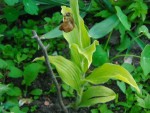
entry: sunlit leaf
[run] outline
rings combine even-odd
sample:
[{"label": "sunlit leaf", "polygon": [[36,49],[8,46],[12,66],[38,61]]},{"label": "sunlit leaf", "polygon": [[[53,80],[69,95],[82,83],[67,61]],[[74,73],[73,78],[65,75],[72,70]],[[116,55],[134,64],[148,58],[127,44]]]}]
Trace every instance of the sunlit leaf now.
[{"label": "sunlit leaf", "polygon": [[79,67],[81,68],[83,72],[86,72],[89,67],[90,66],[92,62],[92,58],[93,54],[94,53],[96,49],[96,45],[98,45],[98,41],[94,41],[93,44],[92,44],[88,47],[84,49],[81,49],[77,46],[79,45],[73,44],[71,45],[70,50],[71,48],[72,59],[78,66]]},{"label": "sunlit leaf", "polygon": [[86,78],[87,81],[94,84],[101,84],[106,82],[110,79],[115,79],[120,80],[127,83],[132,86],[139,92],[140,92],[140,90],[137,85],[131,74],[124,68],[118,65],[107,63],[105,63],[105,64],[97,68],[87,77]]},{"label": "sunlit leaf", "polygon": [[[75,26],[74,30],[68,33],[65,33],[63,34],[66,40],[70,40],[72,42],[79,45],[80,48],[85,48],[89,46],[90,44],[90,39],[88,35],[88,33],[85,27],[84,22],[80,15],[79,14],[79,10],[78,1],[76,0],[75,1],[73,0],[71,2],[70,0],[70,5],[71,9],[64,6],[62,7],[62,11],[60,11],[64,14],[68,12],[71,12],[73,16],[75,24]],[[69,41],[68,41],[69,43],[70,45],[71,43]]]},{"label": "sunlit leaf", "polygon": [[116,15],[112,15],[114,16],[111,16],[108,18],[104,20],[99,23],[95,24],[89,31],[90,38],[91,37],[95,39],[101,38],[108,34],[110,32],[119,24],[119,20]]},{"label": "sunlit leaf", "polygon": [[141,57],[140,64],[143,70],[145,76],[146,75],[150,72],[150,45],[146,45],[146,46],[143,51],[142,50]]},{"label": "sunlit leaf", "polygon": [[93,87],[89,87],[85,92],[83,92],[81,103],[78,105],[81,107],[88,107],[95,104],[100,103],[105,103],[110,101],[114,99],[115,99],[116,95],[114,91],[106,87],[102,86],[91,86]]}]

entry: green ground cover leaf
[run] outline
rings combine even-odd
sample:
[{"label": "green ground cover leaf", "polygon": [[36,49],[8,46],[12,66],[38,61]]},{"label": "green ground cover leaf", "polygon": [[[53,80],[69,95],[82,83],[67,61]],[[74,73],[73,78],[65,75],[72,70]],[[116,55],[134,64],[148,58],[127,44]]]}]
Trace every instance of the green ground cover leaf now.
[{"label": "green ground cover leaf", "polygon": [[15,97],[20,96],[22,95],[21,89],[18,87],[10,87],[10,90],[6,93],[10,96],[17,96]]},{"label": "green ground cover leaf", "polygon": [[141,54],[141,57],[140,64],[143,70],[144,74],[144,75],[148,75],[148,74],[150,71],[150,45],[146,45],[144,49]]},{"label": "green ground cover leaf", "polygon": [[96,50],[93,54],[93,58],[92,63],[94,66],[99,66],[109,61],[108,55],[106,51],[105,52],[101,45],[98,45],[96,46]]},{"label": "green ground cover leaf", "polygon": [[111,16],[108,18],[104,20],[99,23],[95,24],[89,31],[90,38],[91,37],[95,39],[101,38],[108,34],[110,32],[119,24],[119,20],[116,15],[112,15],[114,16]]},{"label": "green ground cover leaf", "polygon": [[150,34],[148,28],[144,25],[142,25],[139,29],[139,33],[143,33],[149,40],[150,38]]},{"label": "green ground cover leaf", "polygon": [[40,96],[41,95],[43,91],[41,89],[37,88],[33,90],[29,93],[33,95]]},{"label": "green ground cover leaf", "polygon": [[115,7],[115,8],[117,12],[117,17],[118,17],[120,21],[127,30],[130,30],[131,25],[128,21],[128,18],[127,17],[123,12],[120,7],[116,6]]},{"label": "green ground cover leaf", "polygon": [[38,7],[35,1],[33,0],[23,0],[24,8],[26,12],[32,15],[37,15],[38,13],[39,8]]},{"label": "green ground cover leaf", "polygon": [[13,7],[8,7],[4,8],[4,17],[8,20],[6,21],[12,22],[18,19],[19,15],[19,11]]},{"label": "green ground cover leaf", "polygon": [[36,79],[40,71],[41,72],[42,71],[44,67],[42,65],[38,63],[32,63],[28,65],[24,68],[23,77],[24,75],[24,81],[27,86],[30,86],[32,82]]},{"label": "green ground cover leaf", "polygon": [[4,0],[5,2],[6,3],[11,6],[15,5],[14,4],[19,2],[19,0]]},{"label": "green ground cover leaf", "polygon": [[10,89],[8,85],[2,84],[0,82],[0,96],[1,96],[5,93],[9,91]]},{"label": "green ground cover leaf", "polygon": [[10,71],[8,75],[9,77],[13,78],[17,78],[22,77],[23,73],[22,70],[19,69],[19,68],[12,66],[11,68],[10,66]]}]

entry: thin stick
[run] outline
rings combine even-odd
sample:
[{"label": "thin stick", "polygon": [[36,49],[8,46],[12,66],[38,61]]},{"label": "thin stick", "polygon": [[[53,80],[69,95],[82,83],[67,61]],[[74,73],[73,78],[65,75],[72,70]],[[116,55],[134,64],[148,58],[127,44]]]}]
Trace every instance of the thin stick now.
[{"label": "thin stick", "polygon": [[48,68],[48,70],[52,78],[52,79],[54,82],[57,89],[57,94],[59,102],[59,103],[61,107],[65,113],[68,113],[68,111],[65,106],[62,99],[61,94],[60,87],[56,78],[50,64],[47,51],[48,46],[44,46],[41,40],[37,34],[36,31],[33,30],[32,33],[33,31],[33,39],[34,37],[37,41],[42,50],[43,54],[45,58],[45,62]]}]

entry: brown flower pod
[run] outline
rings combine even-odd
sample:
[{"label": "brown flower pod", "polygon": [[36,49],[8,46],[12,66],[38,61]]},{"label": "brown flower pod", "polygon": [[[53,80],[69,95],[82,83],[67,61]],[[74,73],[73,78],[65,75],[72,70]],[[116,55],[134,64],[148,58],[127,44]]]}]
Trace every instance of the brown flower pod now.
[{"label": "brown flower pod", "polygon": [[74,26],[74,22],[73,18],[69,12],[65,14],[63,21],[63,24],[62,22],[59,28],[59,30],[61,30],[67,33],[73,30],[75,25]]}]

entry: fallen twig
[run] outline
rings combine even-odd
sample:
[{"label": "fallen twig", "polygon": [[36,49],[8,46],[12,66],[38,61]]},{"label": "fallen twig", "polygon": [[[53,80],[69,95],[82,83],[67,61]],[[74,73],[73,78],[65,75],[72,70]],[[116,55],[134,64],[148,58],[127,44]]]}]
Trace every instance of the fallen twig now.
[{"label": "fallen twig", "polygon": [[50,62],[48,56],[47,50],[49,45],[48,46],[44,46],[41,40],[37,34],[36,31],[33,30],[32,33],[33,31],[33,39],[34,37],[37,41],[43,52],[43,54],[45,58],[45,62],[48,68],[48,70],[52,78],[52,79],[54,82],[57,89],[57,94],[59,102],[61,107],[65,113],[68,113],[68,111],[63,102],[61,95],[60,87],[56,78],[51,67]]}]

